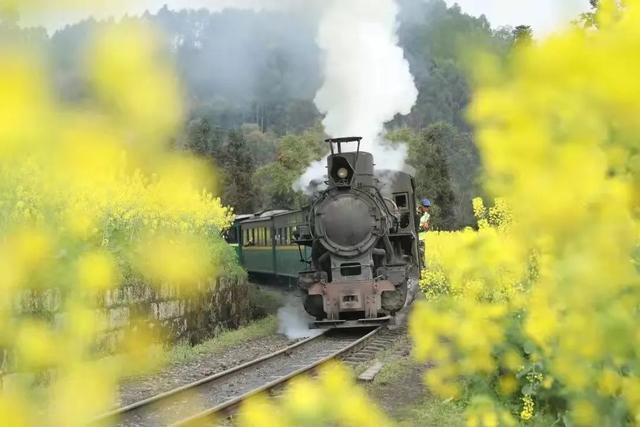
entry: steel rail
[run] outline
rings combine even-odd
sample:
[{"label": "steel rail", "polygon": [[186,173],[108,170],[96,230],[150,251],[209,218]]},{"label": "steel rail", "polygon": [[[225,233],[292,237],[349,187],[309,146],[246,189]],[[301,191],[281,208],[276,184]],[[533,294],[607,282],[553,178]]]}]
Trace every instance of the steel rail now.
[{"label": "steel rail", "polygon": [[255,359],[227,370],[205,377],[193,382],[133,403],[110,411],[102,414],[90,421],[89,424],[97,423],[112,419],[131,411],[147,406],[160,401],[169,399],[177,395],[198,387],[199,386],[219,379],[268,360],[279,356],[318,338],[326,334],[327,330],[322,330],[319,334],[300,341],[283,349],[277,351]]},{"label": "steel rail", "polygon": [[317,367],[326,363],[338,357],[351,350],[378,333],[382,329],[382,325],[378,327],[345,347],[307,366],[300,368],[295,371],[252,390],[242,395],[222,403],[216,406],[203,411],[190,417],[169,425],[172,427],[185,427],[193,425],[202,425],[203,421],[217,414],[227,412],[231,409],[236,407],[244,401],[258,394],[272,389],[283,384],[300,375],[312,371]]}]

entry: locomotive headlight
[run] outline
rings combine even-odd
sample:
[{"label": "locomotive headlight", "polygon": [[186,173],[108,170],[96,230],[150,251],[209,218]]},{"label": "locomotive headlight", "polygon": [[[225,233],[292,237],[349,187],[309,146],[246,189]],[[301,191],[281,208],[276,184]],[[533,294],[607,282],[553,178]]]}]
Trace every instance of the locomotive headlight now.
[{"label": "locomotive headlight", "polygon": [[337,176],[341,179],[346,179],[348,176],[348,170],[345,168],[339,168],[337,172]]}]

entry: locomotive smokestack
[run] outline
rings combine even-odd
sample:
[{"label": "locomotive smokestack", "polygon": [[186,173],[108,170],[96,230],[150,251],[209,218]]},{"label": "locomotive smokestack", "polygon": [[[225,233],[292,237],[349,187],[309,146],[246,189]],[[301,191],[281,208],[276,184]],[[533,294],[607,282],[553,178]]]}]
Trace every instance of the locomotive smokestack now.
[{"label": "locomotive smokestack", "polygon": [[[329,181],[329,185],[333,187],[342,187],[369,186],[373,185],[373,170],[374,168],[373,157],[371,153],[360,151],[361,137],[329,138],[325,141],[331,144],[331,153],[327,158],[327,166]],[[355,151],[343,151],[343,144],[352,142],[357,142],[357,147]]]}]

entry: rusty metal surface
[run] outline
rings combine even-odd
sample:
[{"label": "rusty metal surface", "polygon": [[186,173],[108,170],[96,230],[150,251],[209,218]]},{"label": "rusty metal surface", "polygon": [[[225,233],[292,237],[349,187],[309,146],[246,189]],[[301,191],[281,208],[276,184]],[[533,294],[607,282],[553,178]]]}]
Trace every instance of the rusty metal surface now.
[{"label": "rusty metal surface", "polygon": [[319,282],[311,286],[308,291],[308,295],[322,295],[324,310],[327,315],[327,320],[337,320],[340,312],[364,312],[365,318],[377,318],[382,308],[381,297],[382,291],[395,291],[395,287],[389,280],[381,280],[377,281],[358,281],[325,283]]}]

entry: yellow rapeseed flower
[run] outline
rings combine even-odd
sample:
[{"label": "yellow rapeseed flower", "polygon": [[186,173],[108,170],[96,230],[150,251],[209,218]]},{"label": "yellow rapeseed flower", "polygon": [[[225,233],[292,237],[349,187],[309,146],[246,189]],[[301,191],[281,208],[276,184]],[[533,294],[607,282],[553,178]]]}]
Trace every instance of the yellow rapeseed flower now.
[{"label": "yellow rapeseed flower", "polygon": [[119,285],[119,277],[115,260],[110,254],[104,251],[94,251],[81,255],[77,262],[77,280],[81,289],[83,287],[92,291],[103,291],[111,287]]}]

